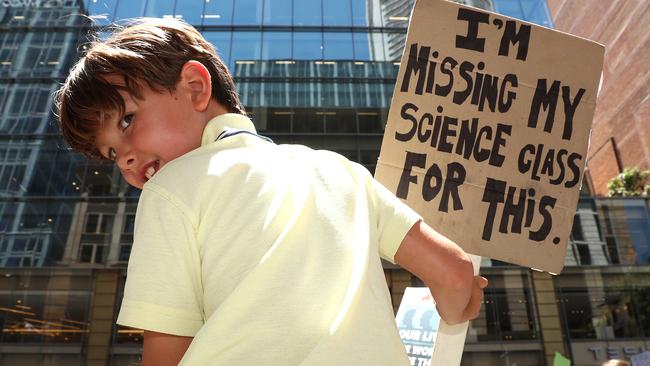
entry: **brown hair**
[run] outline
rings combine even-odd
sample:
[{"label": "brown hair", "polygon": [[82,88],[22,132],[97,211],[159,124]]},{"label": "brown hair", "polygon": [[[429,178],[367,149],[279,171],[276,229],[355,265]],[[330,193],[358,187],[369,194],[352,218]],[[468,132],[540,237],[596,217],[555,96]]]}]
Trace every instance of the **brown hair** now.
[{"label": "brown hair", "polygon": [[[89,157],[103,159],[95,145],[95,136],[102,123],[114,113],[124,114],[124,101],[117,90],[122,89],[137,99],[141,99],[141,88],[145,85],[158,92],[172,91],[179,80],[182,67],[188,60],[195,60],[202,63],[209,71],[212,81],[212,98],[232,113],[246,114],[244,108],[241,104],[231,75],[214,48],[196,29],[184,22],[176,19],[160,19],[144,18],[131,21],[124,27],[114,26],[115,32],[105,41],[96,40],[90,43],[85,54],[72,68],[66,81],[55,94],[55,104],[60,130],[67,143],[74,149]],[[125,86],[113,85],[105,80],[107,75],[120,75],[124,77]]]}]

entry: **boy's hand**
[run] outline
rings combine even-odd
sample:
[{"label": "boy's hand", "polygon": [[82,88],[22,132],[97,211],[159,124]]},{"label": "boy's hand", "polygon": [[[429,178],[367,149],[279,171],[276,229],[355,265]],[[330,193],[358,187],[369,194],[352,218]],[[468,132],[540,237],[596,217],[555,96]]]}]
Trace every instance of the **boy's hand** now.
[{"label": "boy's hand", "polygon": [[[482,302],[484,295],[483,290],[488,284],[488,280],[481,276],[474,276],[471,292],[471,296],[469,301],[460,318],[452,323],[448,323],[452,325],[462,323],[474,319],[479,315]],[[439,314],[441,309],[438,309]]]},{"label": "boy's hand", "polygon": [[420,220],[409,230],[395,254],[395,262],[420,278],[429,289],[436,302],[436,306],[441,317],[446,323],[451,325],[460,323],[476,317],[479,311],[483,294],[482,290],[487,284],[487,280],[482,277],[474,277],[472,263],[468,255],[455,243],[434,230]]},{"label": "boy's hand", "polygon": [[484,295],[483,289],[488,285],[488,280],[481,276],[475,276],[473,282],[470,301],[469,302],[463,313],[462,322],[468,321],[474,319],[479,315],[482,302]]}]

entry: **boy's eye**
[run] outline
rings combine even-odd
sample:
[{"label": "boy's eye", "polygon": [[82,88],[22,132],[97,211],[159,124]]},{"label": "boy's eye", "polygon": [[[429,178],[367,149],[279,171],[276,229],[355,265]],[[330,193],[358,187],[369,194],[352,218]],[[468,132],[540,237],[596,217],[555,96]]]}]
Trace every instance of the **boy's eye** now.
[{"label": "boy's eye", "polygon": [[111,160],[115,160],[116,156],[116,151],[112,148],[111,147],[108,151],[108,158]]},{"label": "boy's eye", "polygon": [[124,116],[124,117],[120,122],[120,128],[125,129],[131,124],[133,118],[133,114],[128,114]]}]

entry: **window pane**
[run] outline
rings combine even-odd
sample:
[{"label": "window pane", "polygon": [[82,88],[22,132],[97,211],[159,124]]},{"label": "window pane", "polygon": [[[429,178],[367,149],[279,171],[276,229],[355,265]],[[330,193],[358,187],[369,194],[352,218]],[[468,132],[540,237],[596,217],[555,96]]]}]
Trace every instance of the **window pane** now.
[{"label": "window pane", "polygon": [[125,215],[124,220],[124,224],[123,233],[133,233],[134,231],[135,219],[135,215]]},{"label": "window pane", "polygon": [[288,110],[274,110],[268,114],[268,120],[267,131],[272,132],[291,132],[291,121],[293,112]]},{"label": "window pane", "polygon": [[176,6],[174,12],[175,17],[182,19],[188,23],[195,26],[201,25],[202,14],[203,10],[203,1],[199,0],[176,0]]},{"label": "window pane", "polygon": [[82,245],[81,247],[81,251],[79,259],[80,263],[81,262],[87,263],[91,261],[93,246],[89,245]]},{"label": "window pane", "polygon": [[312,109],[296,109],[295,111],[294,120],[295,122],[293,126],[294,132],[301,133],[321,133],[324,131],[323,118],[323,113],[320,111],[316,111]]},{"label": "window pane", "polygon": [[261,34],[258,32],[233,32],[233,43],[237,47],[232,47],[230,65],[234,65],[239,61],[246,61],[259,60],[261,55]]},{"label": "window pane", "polygon": [[497,2],[495,2],[496,12],[505,15],[513,17],[520,19],[524,19],[523,9],[519,1],[520,0],[500,0]]},{"label": "window pane", "polygon": [[348,26],[352,24],[352,16],[351,5],[350,0],[324,0],[323,3],[323,24],[326,26],[337,26],[348,25]]},{"label": "window pane", "polygon": [[118,3],[117,8],[115,13],[115,17],[114,21],[137,17],[141,17],[143,14],[145,2],[144,0],[133,0],[125,1],[123,0]]},{"label": "window pane", "polygon": [[353,60],[352,34],[348,33],[344,33],[324,32],[324,60]]},{"label": "window pane", "polygon": [[147,0],[144,15],[147,17],[173,17],[174,3],[175,2],[167,0]]},{"label": "window pane", "polygon": [[368,10],[367,5],[371,3],[364,0],[351,0],[352,20],[353,25],[358,26],[368,26],[370,18],[368,14]]},{"label": "window pane", "polygon": [[[314,89],[311,83],[293,83],[290,89],[290,95],[291,105],[296,106],[301,106],[308,107],[314,105],[313,100],[313,95],[312,93]],[[294,116],[294,121],[301,121],[298,119]]]},{"label": "window pane", "polygon": [[211,1],[205,3],[205,10],[203,22],[204,25],[228,25],[232,24],[233,6],[233,0],[221,0],[217,1]]},{"label": "window pane", "polygon": [[295,32],[293,35],[293,58],[297,60],[313,60],[322,59],[322,44],[321,33],[317,32]]},{"label": "window pane", "polygon": [[268,106],[281,107],[288,106],[288,92],[287,88],[290,84],[283,82],[266,82],[262,85],[263,87],[262,91],[263,93],[263,101],[261,104]]},{"label": "window pane", "polygon": [[263,32],[262,59],[267,60],[285,60],[292,59],[291,48],[291,33],[287,32]]},{"label": "window pane", "polygon": [[354,112],[352,109],[339,109],[333,112],[325,114],[325,118],[326,130],[327,133],[356,133],[356,120]]},{"label": "window pane", "polygon": [[88,214],[86,220],[85,232],[88,233],[95,233],[97,229],[97,225],[99,221],[99,215],[95,214]]},{"label": "window pane", "polygon": [[130,254],[132,246],[130,245],[121,245],[120,248],[119,260],[122,261],[128,261]]},{"label": "window pane", "polygon": [[104,261],[104,257],[103,259],[104,254],[104,250],[105,246],[101,245],[98,245],[94,247],[96,251],[95,256],[93,262],[97,264],[103,263]]},{"label": "window pane", "polygon": [[113,219],[113,215],[109,215],[105,214],[102,217],[101,225],[99,231],[101,233],[106,233],[106,234],[110,233],[112,229]]},{"label": "window pane", "polygon": [[321,0],[297,0],[294,4],[294,25],[313,25],[320,26],[322,25]]},{"label": "window pane", "polygon": [[522,4],[526,18],[525,20],[548,27],[551,26],[550,17],[547,6],[546,1],[536,0],[534,1],[529,1],[522,3]]},{"label": "window pane", "polygon": [[261,18],[263,6],[263,0],[236,0],[234,12],[233,24],[242,25],[256,25],[261,23]]},{"label": "window pane", "polygon": [[386,61],[384,42],[384,38],[382,33],[374,32],[372,33],[353,33],[354,45],[354,59],[364,61]]},{"label": "window pane", "polygon": [[383,133],[384,124],[381,118],[379,111],[375,110],[359,109],[357,112],[357,116],[359,123],[359,132],[364,133]]},{"label": "window pane", "polygon": [[265,0],[264,5],[264,25],[292,25],[292,16],[291,18],[292,10],[292,0]]},{"label": "window pane", "polygon": [[229,65],[230,59],[231,37],[231,32],[204,32],[204,36],[208,42],[210,42],[216,49],[223,62],[227,65]]},{"label": "window pane", "polygon": [[105,0],[101,1],[95,0],[89,0],[87,5],[88,13],[95,21],[96,25],[107,25],[112,21],[115,9],[116,0]]}]

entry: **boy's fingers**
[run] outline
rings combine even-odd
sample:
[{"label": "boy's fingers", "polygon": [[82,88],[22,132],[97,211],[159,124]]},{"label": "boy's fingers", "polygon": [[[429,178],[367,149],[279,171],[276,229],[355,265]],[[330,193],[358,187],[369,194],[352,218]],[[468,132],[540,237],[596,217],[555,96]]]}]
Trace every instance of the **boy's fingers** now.
[{"label": "boy's fingers", "polygon": [[478,280],[479,287],[483,289],[483,288],[487,287],[488,283],[488,280],[484,277],[480,276],[476,276]]},{"label": "boy's fingers", "polygon": [[483,291],[481,285],[487,285],[487,280],[481,277],[477,276],[474,287],[472,291],[472,296],[468,305],[464,312],[465,316],[464,315],[465,321],[475,319],[480,314],[480,310],[483,297]]}]

